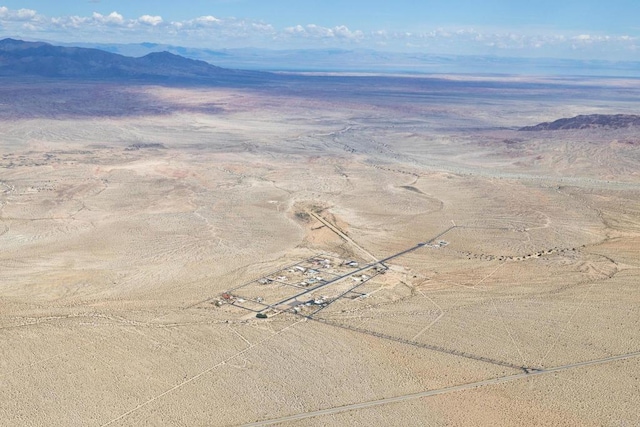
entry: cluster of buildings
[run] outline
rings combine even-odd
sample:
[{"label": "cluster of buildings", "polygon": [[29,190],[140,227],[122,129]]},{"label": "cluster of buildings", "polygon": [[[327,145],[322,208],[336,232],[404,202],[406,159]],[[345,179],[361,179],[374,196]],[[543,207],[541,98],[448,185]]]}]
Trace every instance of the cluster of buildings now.
[{"label": "cluster of buildings", "polygon": [[[214,303],[219,306],[227,304],[254,311],[260,314],[260,319],[270,314],[277,305],[279,311],[285,307],[297,313],[302,313],[326,306],[342,295],[359,282],[364,282],[377,274],[383,273],[387,270],[383,264],[367,270],[366,274],[359,270],[361,263],[352,259],[343,259],[327,255],[311,258],[292,266],[284,268],[276,272],[253,281],[222,294]],[[325,288],[325,284],[332,287],[328,295],[336,294],[336,296],[316,296],[312,294]],[[351,282],[348,277],[352,279],[355,283]]]}]

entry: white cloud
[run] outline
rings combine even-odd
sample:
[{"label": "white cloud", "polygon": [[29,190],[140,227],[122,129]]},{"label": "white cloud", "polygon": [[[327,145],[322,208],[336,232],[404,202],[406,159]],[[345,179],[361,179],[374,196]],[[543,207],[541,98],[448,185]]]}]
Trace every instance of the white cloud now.
[{"label": "white cloud", "polygon": [[15,12],[15,16],[17,20],[21,20],[25,21],[33,19],[36,15],[36,11],[31,9],[20,9]]},{"label": "white cloud", "polygon": [[160,16],[142,15],[144,16],[139,17],[137,21],[143,24],[154,26],[156,26],[162,23],[163,21],[162,17]]},{"label": "white cloud", "polygon": [[338,37],[353,40],[361,40],[364,36],[363,32],[359,30],[352,31],[347,26],[342,25],[342,26],[333,27],[333,31],[337,38]]},{"label": "white cloud", "polygon": [[222,22],[222,20],[215,17],[215,16],[208,15],[206,16],[201,16],[189,22],[192,22],[199,25],[208,25],[217,24]]},{"label": "white cloud", "polygon": [[208,15],[206,16],[201,16],[197,18],[196,19],[197,22],[205,22],[208,24],[213,24],[218,22],[222,22],[222,21],[214,16]]},{"label": "white cloud", "polygon": [[72,28],[74,29],[81,28],[89,22],[91,21],[91,18],[75,16],[69,16],[67,17],[55,17],[50,19],[50,23],[55,27],[66,28]]},{"label": "white cloud", "polygon": [[4,6],[0,6],[0,20],[5,21],[29,21],[37,19],[37,13],[35,10],[22,8],[23,9],[13,10],[9,9]]},{"label": "white cloud", "polygon": [[354,31],[350,30],[347,26],[342,25],[333,27],[334,28],[325,27],[314,24],[309,24],[305,26],[299,25],[285,28],[283,32],[289,35],[293,35],[312,39],[316,38],[325,39],[339,39],[355,41],[360,40],[364,38],[364,33],[358,30]]},{"label": "white cloud", "polygon": [[107,15],[103,15],[99,13],[94,12],[92,16],[96,22],[111,25],[120,25],[124,24],[124,17],[120,14],[115,11]]},{"label": "white cloud", "polygon": [[305,33],[305,30],[303,26],[301,25],[297,25],[293,27],[288,27],[284,29],[285,33],[294,34],[300,34]]},{"label": "white cloud", "polygon": [[255,29],[259,31],[272,32],[276,31],[275,30],[275,29],[271,24],[257,23],[252,23],[251,26]]},{"label": "white cloud", "polygon": [[377,48],[383,45],[385,50],[446,54],[496,54],[508,56],[525,56],[529,55],[603,58],[640,60],[640,40],[636,34],[595,34],[587,32],[561,31],[551,33],[547,30],[536,31],[529,29],[494,29],[462,27],[430,28],[422,30],[393,31],[389,29],[377,29],[366,31],[344,25],[326,26],[310,23],[277,28],[269,23],[247,19],[229,18],[206,15],[178,21],[166,21],[160,16],[146,13],[136,18],[128,18],[115,11],[105,15],[96,12],[88,16],[44,16],[31,9],[12,9],[0,5],[0,36],[16,36],[73,42],[81,40],[91,42],[125,42],[147,41],[197,47],[222,48],[245,47],[290,48],[359,47]]}]

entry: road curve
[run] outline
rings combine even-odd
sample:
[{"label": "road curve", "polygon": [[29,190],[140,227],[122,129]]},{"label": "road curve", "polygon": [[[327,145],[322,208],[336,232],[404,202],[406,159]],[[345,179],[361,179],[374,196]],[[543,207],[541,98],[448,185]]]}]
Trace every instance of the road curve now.
[{"label": "road curve", "polygon": [[555,373],[575,368],[591,366],[634,358],[640,356],[640,351],[622,355],[582,362],[564,365],[548,369],[532,371],[528,373],[522,373],[470,383],[438,389],[409,394],[388,398],[330,408],[287,416],[269,420],[260,421],[243,425],[240,427],[253,427],[273,425],[280,423],[305,419],[319,416],[330,415],[355,410],[401,402],[414,399],[470,389],[490,385],[494,385],[530,377]]}]

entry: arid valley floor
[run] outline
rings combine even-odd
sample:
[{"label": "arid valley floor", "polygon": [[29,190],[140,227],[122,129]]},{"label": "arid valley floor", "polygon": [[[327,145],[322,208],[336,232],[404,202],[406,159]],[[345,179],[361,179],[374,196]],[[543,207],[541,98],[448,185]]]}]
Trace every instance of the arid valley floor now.
[{"label": "arid valley floor", "polygon": [[[581,114],[636,114],[640,101],[637,80],[450,76],[426,77],[284,76],[270,87],[189,87],[65,81],[11,81],[0,86],[0,426],[204,426],[255,425],[304,426],[638,426],[640,420],[640,127],[523,132],[518,128]],[[415,249],[385,262],[386,272],[364,281],[357,294],[337,299],[340,290],[309,292],[306,297],[330,301],[314,316],[292,310],[272,311],[266,319],[223,301],[225,292],[314,258],[370,265],[410,248]],[[253,303],[288,295],[290,284],[263,281],[243,295]],[[346,276],[346,285],[365,279]]]}]

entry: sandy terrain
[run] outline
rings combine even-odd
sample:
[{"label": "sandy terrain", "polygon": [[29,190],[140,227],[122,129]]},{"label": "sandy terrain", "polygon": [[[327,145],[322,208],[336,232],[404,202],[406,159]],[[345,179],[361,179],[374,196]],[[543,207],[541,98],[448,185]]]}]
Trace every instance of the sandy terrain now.
[{"label": "sandy terrain", "polygon": [[[516,128],[575,114],[635,112],[640,93],[626,80],[583,81],[463,80],[452,76],[439,84],[420,79],[320,79],[262,90],[101,85],[47,82],[3,84],[0,118],[0,425],[84,426],[175,425],[240,425],[272,420],[275,425],[364,425],[499,426],[504,425],[631,426],[639,424],[640,296],[640,140],[636,129],[617,130],[518,132]],[[224,292],[282,270],[290,281],[305,279],[281,269],[321,254],[366,265],[421,243],[432,242],[387,262],[389,270],[363,282],[360,297],[340,298],[309,318],[288,311],[264,320],[241,308],[214,304]],[[243,290],[245,299],[275,301],[291,296],[293,286],[253,284]],[[339,295],[351,282],[340,282],[322,291]],[[348,271],[336,261],[335,276]],[[369,402],[368,407],[339,408]]]}]

